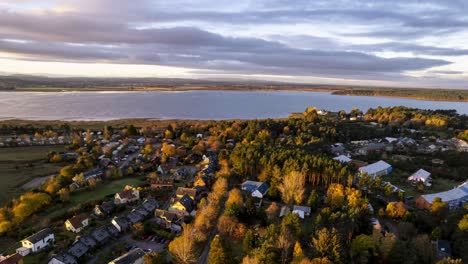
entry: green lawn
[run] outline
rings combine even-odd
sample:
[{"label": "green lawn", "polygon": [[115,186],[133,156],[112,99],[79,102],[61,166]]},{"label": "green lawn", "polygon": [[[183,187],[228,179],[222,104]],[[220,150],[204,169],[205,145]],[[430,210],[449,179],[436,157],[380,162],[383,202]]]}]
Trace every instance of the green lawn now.
[{"label": "green lawn", "polygon": [[127,185],[138,186],[145,182],[141,181],[142,177],[137,178],[125,178],[102,184],[94,189],[76,193],[71,195],[70,202],[74,204],[80,204],[88,202],[94,200],[99,200],[104,198],[105,196],[113,194],[122,190]]},{"label": "green lawn", "polygon": [[64,147],[62,146],[33,146],[29,147],[0,148],[0,206],[2,206],[13,198],[17,197],[25,191],[21,189],[21,186],[32,179],[57,173],[63,166],[63,164],[58,164],[46,163],[46,156],[49,151],[63,151]]}]

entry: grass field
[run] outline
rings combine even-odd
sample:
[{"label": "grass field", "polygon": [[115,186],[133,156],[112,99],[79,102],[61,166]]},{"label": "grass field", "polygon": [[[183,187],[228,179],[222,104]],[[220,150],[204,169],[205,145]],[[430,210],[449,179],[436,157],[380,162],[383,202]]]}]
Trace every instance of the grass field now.
[{"label": "grass field", "polygon": [[125,178],[106,183],[97,187],[93,190],[78,192],[70,196],[70,202],[74,204],[80,204],[88,202],[94,200],[99,200],[104,198],[105,196],[113,194],[122,190],[127,185],[137,186],[145,182],[140,179],[144,179],[141,177],[137,178]]},{"label": "grass field", "polygon": [[47,176],[58,172],[64,164],[58,164],[46,163],[46,156],[49,151],[63,151],[64,147],[62,146],[31,146],[29,147],[0,148],[0,206],[2,206],[11,199],[21,194],[25,190],[21,190],[21,186],[31,180],[37,177]]}]

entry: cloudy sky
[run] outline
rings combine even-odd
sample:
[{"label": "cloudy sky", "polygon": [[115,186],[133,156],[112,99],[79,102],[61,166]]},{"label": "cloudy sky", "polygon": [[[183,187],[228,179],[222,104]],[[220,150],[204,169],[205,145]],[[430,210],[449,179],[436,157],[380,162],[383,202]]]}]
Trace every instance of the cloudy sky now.
[{"label": "cloudy sky", "polygon": [[366,85],[468,88],[468,0],[376,0],[372,1],[346,0],[171,0],[0,0],[0,74],[35,74],[55,76],[169,77],[217,79],[254,79],[293,82]]}]

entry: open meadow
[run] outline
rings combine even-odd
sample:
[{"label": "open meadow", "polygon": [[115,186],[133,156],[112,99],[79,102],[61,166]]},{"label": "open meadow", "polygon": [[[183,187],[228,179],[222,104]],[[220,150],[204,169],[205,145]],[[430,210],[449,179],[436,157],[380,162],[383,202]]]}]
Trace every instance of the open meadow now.
[{"label": "open meadow", "polygon": [[51,151],[63,151],[65,146],[30,146],[28,147],[0,148],[0,205],[4,205],[9,201],[24,192],[22,186],[35,178],[47,176],[58,172],[63,165],[59,163],[47,163],[47,153]]}]

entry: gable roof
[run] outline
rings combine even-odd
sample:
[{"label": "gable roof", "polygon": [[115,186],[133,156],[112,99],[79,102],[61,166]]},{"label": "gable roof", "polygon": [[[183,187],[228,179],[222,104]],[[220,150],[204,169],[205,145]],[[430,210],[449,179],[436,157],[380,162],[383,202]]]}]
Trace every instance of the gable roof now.
[{"label": "gable roof", "polygon": [[116,196],[117,196],[122,199],[133,199],[137,197],[133,194],[134,189],[128,189],[123,191],[122,191],[116,194]]},{"label": "gable roof", "polygon": [[46,228],[42,230],[24,239],[22,239],[30,242],[34,244],[42,240],[53,233],[52,229],[48,228]]},{"label": "gable roof", "polygon": [[127,213],[127,217],[131,223],[132,224],[138,223],[139,222],[143,220],[143,216],[137,212],[133,210],[134,211],[131,211],[128,215]]},{"label": "gable roof", "polygon": [[179,197],[184,197],[182,196],[187,195],[191,197],[196,197],[196,189],[190,188],[179,187],[176,192],[176,195]]},{"label": "gable roof", "polygon": [[167,221],[172,222],[177,220],[177,215],[175,213],[164,210],[158,209],[156,209],[155,213],[155,217],[167,220]]},{"label": "gable roof", "polygon": [[107,239],[109,238],[109,233],[107,232],[105,227],[100,227],[92,232],[91,235],[97,242],[101,243]]},{"label": "gable roof", "polygon": [[149,212],[153,212],[158,206],[159,205],[157,201],[153,198],[148,198],[147,200],[146,198],[142,204],[142,206]]},{"label": "gable roof", "polygon": [[187,212],[191,212],[193,209],[193,205],[192,207],[193,201],[193,200],[189,195],[185,194],[184,196],[177,201],[178,202],[185,208]]},{"label": "gable roof", "polygon": [[76,216],[75,216],[67,220],[72,226],[76,229],[83,227],[83,221],[89,218],[88,217],[86,214],[81,214]]},{"label": "gable roof", "polygon": [[411,175],[408,179],[409,180],[413,180],[417,181],[420,180],[425,181],[430,177],[431,173],[423,169],[419,169],[418,171]]},{"label": "gable roof", "polygon": [[88,235],[84,236],[78,237],[78,241],[79,241],[85,245],[90,248],[94,248],[95,247],[97,243],[91,236]]},{"label": "gable roof", "polygon": [[386,170],[392,166],[384,161],[381,160],[379,161],[360,168],[358,169],[362,172],[364,172],[371,175],[381,171]]},{"label": "gable roof", "polygon": [[52,258],[58,260],[63,263],[68,264],[77,264],[77,261],[75,257],[67,253],[63,253],[56,255]]},{"label": "gable roof", "polygon": [[[268,186],[267,184],[263,182],[254,181],[246,180],[248,181],[244,181],[241,185],[242,190],[244,190],[251,193],[258,189],[263,185],[266,185],[267,188]],[[264,188],[266,187],[261,187]]]},{"label": "gable roof", "polygon": [[121,217],[116,217],[112,220],[119,226],[120,226],[121,229],[129,229],[130,227],[130,223],[128,219],[124,217],[123,217],[119,216]]},{"label": "gable roof", "polygon": [[78,241],[79,242],[75,242],[69,249],[68,252],[69,254],[75,256],[73,257],[79,258],[81,257],[88,252],[89,248],[84,244]]}]

